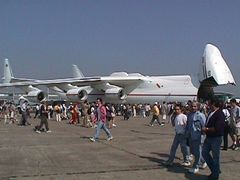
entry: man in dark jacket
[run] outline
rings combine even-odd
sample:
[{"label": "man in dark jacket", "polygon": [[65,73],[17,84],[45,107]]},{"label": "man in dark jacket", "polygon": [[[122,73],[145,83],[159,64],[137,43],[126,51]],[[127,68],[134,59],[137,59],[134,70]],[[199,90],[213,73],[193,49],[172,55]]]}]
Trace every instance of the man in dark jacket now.
[{"label": "man in dark jacket", "polygon": [[225,123],[225,117],[221,107],[220,108],[221,104],[218,99],[213,99],[209,101],[209,103],[211,110],[206,121],[205,127],[201,130],[206,134],[206,138],[203,145],[202,155],[211,171],[211,173],[208,177],[209,180],[217,180],[219,179],[220,169],[220,149],[222,141],[222,136],[224,135]]},{"label": "man in dark jacket", "polygon": [[44,99],[41,101],[40,110],[40,125],[36,127],[36,131],[37,133],[41,133],[41,128],[42,130],[43,125],[45,125],[46,131],[48,133],[52,132],[49,130],[48,123],[48,108],[46,99]]}]

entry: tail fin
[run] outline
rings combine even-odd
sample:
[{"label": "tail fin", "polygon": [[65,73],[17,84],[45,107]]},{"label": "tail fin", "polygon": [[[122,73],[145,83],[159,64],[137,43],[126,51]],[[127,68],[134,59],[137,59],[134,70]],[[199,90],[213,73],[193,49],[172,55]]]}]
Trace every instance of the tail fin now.
[{"label": "tail fin", "polygon": [[205,48],[202,60],[202,70],[199,75],[200,75],[199,79],[201,83],[207,83],[205,82],[212,84],[212,86],[215,86],[229,84],[234,84],[235,86],[235,82],[232,74],[224,59],[221,54],[220,50],[215,46],[211,44],[207,44]]},{"label": "tail fin", "polygon": [[83,78],[84,76],[82,72],[80,70],[77,65],[73,64],[72,67],[73,73],[73,77],[76,78]]},{"label": "tail fin", "polygon": [[15,78],[13,75],[13,73],[8,59],[5,59],[4,62],[4,77],[1,79],[3,79],[3,83],[10,83],[14,82],[29,81],[34,81],[34,79],[19,78]]},{"label": "tail fin", "polygon": [[203,56],[202,58],[201,69],[199,74],[199,78],[200,86],[198,92],[198,98],[204,100],[210,99],[214,94],[213,88],[217,86],[222,85],[230,84],[235,85],[235,81],[231,72],[229,68],[221,54],[220,50],[215,46],[211,44],[207,44],[204,50]]},{"label": "tail fin", "polygon": [[4,63],[4,73],[3,82],[6,83],[10,83],[13,78],[14,78],[10,64],[7,58],[6,60],[5,58]]}]

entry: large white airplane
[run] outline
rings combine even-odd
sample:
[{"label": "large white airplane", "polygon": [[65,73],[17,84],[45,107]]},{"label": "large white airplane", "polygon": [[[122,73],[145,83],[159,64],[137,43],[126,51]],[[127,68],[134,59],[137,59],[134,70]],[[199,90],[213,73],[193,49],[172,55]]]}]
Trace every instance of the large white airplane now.
[{"label": "large white airplane", "polygon": [[40,100],[44,97],[40,95],[44,93],[40,89],[35,87],[40,85],[47,86],[55,92],[62,95],[66,100],[75,101],[82,101],[86,100],[90,101],[95,101],[97,97],[102,97],[107,102],[113,102],[118,103],[122,102],[135,103],[153,103],[157,101],[160,102],[164,101],[168,102],[172,101],[185,102],[189,100],[201,99],[204,100],[209,99],[214,93],[213,88],[220,85],[231,84],[235,85],[235,81],[230,70],[217,47],[211,44],[206,44],[201,62],[201,67],[199,75],[199,88],[196,88],[193,84],[190,75],[159,76],[144,76],[138,73],[114,72],[110,76],[96,77],[84,77],[79,69],[76,66],[74,72],[74,78],[57,79],[49,80],[42,80],[15,78],[14,79],[10,68],[5,66],[8,72],[5,72],[5,80],[3,84],[0,84],[0,88],[8,87],[12,86],[22,88],[27,88],[28,95],[38,100]]}]

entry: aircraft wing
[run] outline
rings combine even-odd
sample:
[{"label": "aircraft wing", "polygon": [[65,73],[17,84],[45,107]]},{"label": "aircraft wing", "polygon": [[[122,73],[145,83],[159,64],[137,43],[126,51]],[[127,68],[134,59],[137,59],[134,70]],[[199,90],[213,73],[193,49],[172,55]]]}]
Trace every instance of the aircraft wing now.
[{"label": "aircraft wing", "polygon": [[144,77],[116,77],[106,76],[104,77],[94,77],[74,78],[59,79],[47,80],[40,80],[24,81],[20,82],[6,83],[0,84],[0,88],[9,87],[20,87],[32,85],[33,86],[37,86],[42,85],[50,87],[51,86],[58,86],[64,84],[70,84],[76,86],[90,86],[94,88],[101,89],[102,84],[103,86],[108,83],[109,84],[117,86],[124,88],[132,85],[136,85],[136,86],[144,80]]},{"label": "aircraft wing", "polygon": [[100,81],[100,78],[96,77],[97,78],[94,77],[90,78],[70,78],[62,79],[44,80],[38,80],[26,81],[17,82],[7,83],[0,84],[0,88],[9,87],[19,87],[32,85],[35,86],[42,85],[49,86],[53,86],[63,84],[72,84],[70,83],[76,84],[80,84],[84,86],[87,85],[89,85],[89,82],[96,82]]}]

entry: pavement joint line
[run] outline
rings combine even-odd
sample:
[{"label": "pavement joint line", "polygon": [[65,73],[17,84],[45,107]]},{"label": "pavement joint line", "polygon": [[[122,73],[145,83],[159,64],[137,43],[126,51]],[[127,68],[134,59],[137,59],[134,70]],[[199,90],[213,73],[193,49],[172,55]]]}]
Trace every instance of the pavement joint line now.
[{"label": "pavement joint line", "polygon": [[[129,151],[123,148],[121,148],[117,146],[115,146],[111,144],[103,142],[100,142],[100,143],[110,146],[111,148],[119,150],[127,153],[131,155],[133,155],[137,157],[138,157],[142,156],[135,153]],[[113,140],[114,142],[114,139]]]},{"label": "pavement joint line", "polygon": [[163,169],[163,167],[161,166],[156,165],[152,166],[138,166],[125,168],[122,169],[118,168],[114,170],[107,170],[91,171],[75,172],[57,173],[46,173],[40,174],[24,175],[14,176],[2,177],[0,178],[7,179],[14,179],[28,177],[28,178],[33,177],[39,177],[54,176],[69,175],[73,175],[96,174],[100,174],[116,172],[130,172],[145,171],[154,170]]},{"label": "pavement joint line", "polygon": [[167,136],[171,136],[171,134],[167,133],[160,133],[148,132],[140,131],[132,129],[131,131],[130,129],[130,132],[138,134],[147,134],[156,135]]}]

